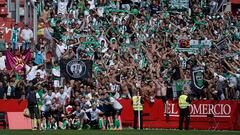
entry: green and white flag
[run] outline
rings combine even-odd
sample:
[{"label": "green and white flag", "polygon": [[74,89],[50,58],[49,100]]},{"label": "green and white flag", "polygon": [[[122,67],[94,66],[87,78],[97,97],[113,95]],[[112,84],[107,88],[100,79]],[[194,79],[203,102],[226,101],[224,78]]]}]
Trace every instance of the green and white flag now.
[{"label": "green and white flag", "polygon": [[175,81],[175,89],[177,92],[182,91],[184,86],[187,85],[191,86],[189,85],[191,85],[191,80],[177,80],[179,81]]},{"label": "green and white flag", "polygon": [[194,67],[191,69],[191,73],[192,85],[191,85],[193,90],[202,90],[204,87],[204,73],[205,69],[204,66],[197,66],[195,67]]},{"label": "green and white flag", "polygon": [[176,47],[175,52],[180,53],[184,52],[188,52],[188,54],[192,54],[200,52],[199,51],[199,49],[197,48],[177,48]]}]

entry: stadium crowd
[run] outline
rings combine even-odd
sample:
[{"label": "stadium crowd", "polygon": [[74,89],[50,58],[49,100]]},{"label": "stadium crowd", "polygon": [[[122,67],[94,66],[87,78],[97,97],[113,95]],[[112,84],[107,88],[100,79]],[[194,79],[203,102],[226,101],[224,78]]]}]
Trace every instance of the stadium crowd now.
[{"label": "stadium crowd", "polygon": [[[6,43],[0,34],[0,75],[0,99],[24,99],[29,91],[34,88],[37,92],[38,103],[46,124],[55,120],[57,125],[47,126],[54,128],[58,127],[63,129],[70,128],[81,129],[84,123],[92,126],[98,123],[98,117],[106,116],[101,121],[108,118],[110,128],[122,128],[118,116],[122,108],[117,100],[122,98],[131,99],[134,93],[139,91],[144,99],[154,103],[154,99],[172,100],[177,98],[182,90],[187,92],[196,100],[239,100],[240,82],[240,63],[239,59],[240,49],[240,18],[230,12],[222,14],[218,12],[220,1],[214,0],[189,0],[189,8],[181,10],[175,10],[168,0],[164,0],[160,3],[156,0],[52,0],[44,0],[43,12],[39,12],[38,31],[38,44],[34,45],[32,41],[33,32],[27,25],[19,31],[17,24],[12,28],[11,43]],[[87,78],[80,81],[69,80],[60,75],[60,61],[75,58],[93,61],[92,78]],[[31,49],[32,59],[27,63],[21,61],[24,66],[20,71],[13,66],[11,71],[7,69],[5,52],[7,49],[16,56],[21,56],[27,49]],[[198,66],[204,66],[204,88],[200,90],[193,90],[190,83],[184,83],[191,81],[191,68]],[[209,45],[198,44],[196,48],[192,47],[190,40],[199,41],[206,41]],[[23,39],[21,44],[19,37]],[[182,85],[179,91],[178,85]],[[98,124],[105,128],[104,124]],[[63,123],[59,126],[59,121]]]}]

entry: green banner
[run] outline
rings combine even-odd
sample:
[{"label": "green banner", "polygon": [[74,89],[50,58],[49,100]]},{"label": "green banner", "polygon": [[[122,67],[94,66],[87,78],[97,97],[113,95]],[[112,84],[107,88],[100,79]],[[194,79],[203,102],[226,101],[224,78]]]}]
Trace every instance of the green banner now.
[{"label": "green banner", "polygon": [[180,91],[182,91],[184,86],[185,85],[189,85],[190,87],[191,81],[192,80],[177,80],[179,81],[175,81],[175,88],[177,92]]},{"label": "green banner", "polygon": [[178,53],[187,52],[190,54],[198,53],[199,51],[199,49],[197,48],[176,48],[175,51],[176,52]]},{"label": "green banner", "polygon": [[108,8],[105,8],[105,12],[107,13],[111,12],[120,13],[130,13],[130,11],[128,10],[121,10]]},{"label": "green banner", "polygon": [[211,40],[190,40],[190,48],[210,48],[212,44]]}]

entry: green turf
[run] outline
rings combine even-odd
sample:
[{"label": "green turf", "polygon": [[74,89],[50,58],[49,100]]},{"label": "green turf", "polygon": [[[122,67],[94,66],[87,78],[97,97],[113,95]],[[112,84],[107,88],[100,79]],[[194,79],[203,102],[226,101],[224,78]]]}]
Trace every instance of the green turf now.
[{"label": "green turf", "polygon": [[81,131],[73,130],[69,130],[59,131],[61,130],[55,131],[36,131],[24,130],[20,131],[8,130],[0,130],[0,135],[40,135],[137,135],[141,134],[148,135],[240,135],[240,131],[200,131],[192,130],[188,131],[170,130],[163,130],[159,129],[161,130],[142,130],[140,131],[136,130],[132,130],[114,131],[108,131],[90,130],[85,130]]}]

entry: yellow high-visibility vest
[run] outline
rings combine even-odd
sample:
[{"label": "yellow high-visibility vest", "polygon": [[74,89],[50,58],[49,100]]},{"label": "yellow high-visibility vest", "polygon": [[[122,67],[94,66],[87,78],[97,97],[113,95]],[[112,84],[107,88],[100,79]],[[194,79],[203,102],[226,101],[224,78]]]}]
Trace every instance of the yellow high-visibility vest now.
[{"label": "yellow high-visibility vest", "polygon": [[143,105],[141,103],[141,96],[133,96],[132,100],[133,102],[133,110],[136,111],[140,110],[141,112],[143,109]]},{"label": "yellow high-visibility vest", "polygon": [[179,107],[182,109],[184,109],[188,107],[189,105],[190,107],[190,105],[186,100],[188,96],[186,95],[182,95],[180,96],[178,102],[179,100]]}]

